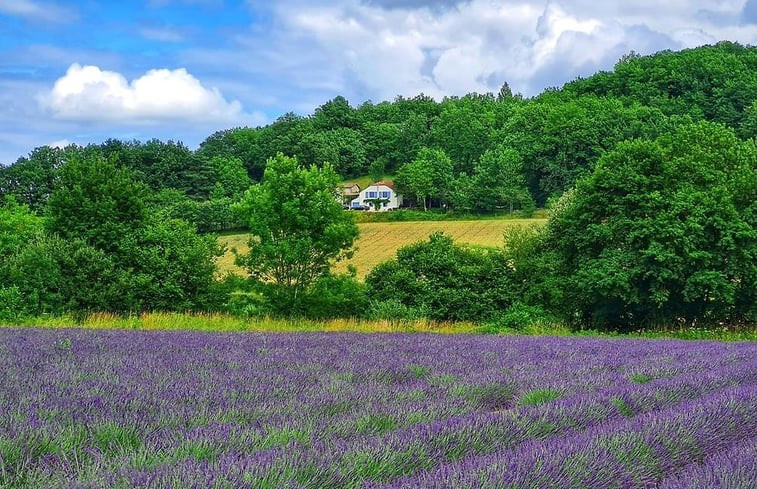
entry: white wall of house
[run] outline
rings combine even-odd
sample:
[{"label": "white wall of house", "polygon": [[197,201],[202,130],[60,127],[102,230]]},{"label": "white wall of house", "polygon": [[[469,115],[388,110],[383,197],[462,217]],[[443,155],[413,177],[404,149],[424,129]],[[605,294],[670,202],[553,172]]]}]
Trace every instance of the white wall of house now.
[{"label": "white wall of house", "polygon": [[393,188],[386,184],[381,182],[377,182],[360,191],[359,196],[351,201],[350,207],[354,209],[363,206],[369,207],[371,211],[375,210],[370,200],[375,199],[388,199],[388,202],[383,203],[379,211],[383,211],[392,210],[398,208],[402,205],[403,201],[402,195],[397,193]]}]

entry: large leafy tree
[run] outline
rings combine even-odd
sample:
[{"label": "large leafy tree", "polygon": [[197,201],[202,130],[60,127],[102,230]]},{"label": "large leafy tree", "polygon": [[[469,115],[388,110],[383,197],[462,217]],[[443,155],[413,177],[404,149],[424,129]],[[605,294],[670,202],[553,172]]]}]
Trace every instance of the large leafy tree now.
[{"label": "large leafy tree", "polygon": [[331,263],[347,256],[358,234],[358,229],[351,214],[343,211],[337,188],[341,180],[328,162],[321,167],[302,168],[296,159],[279,154],[269,160],[261,183],[253,186],[248,190],[238,208],[248,222],[251,236],[249,243],[250,251],[240,259],[252,277],[264,283],[273,284],[279,297],[294,308],[298,307],[303,292],[318,279],[328,273]]},{"label": "large leafy tree", "polygon": [[754,143],[739,140],[731,130],[716,124],[703,122],[686,126],[653,141],[625,142],[601,158],[595,171],[579,183],[562,210],[555,213],[548,226],[544,245],[555,261],[556,275],[554,301],[567,317],[582,324],[603,327],[631,327],[680,321],[691,323],[739,320],[754,315],[757,271],[757,150]]},{"label": "large leafy tree", "polygon": [[454,179],[452,162],[443,150],[423,148],[419,153],[416,159],[400,168],[397,178],[397,183],[402,190],[416,197],[422,204],[425,210],[427,210],[430,198],[445,202],[449,200],[450,189]]},{"label": "large leafy tree", "polygon": [[[118,166],[114,161],[106,160],[97,152],[91,152],[67,163],[60,171],[60,182],[49,203],[49,230],[67,242],[81,241],[98,252],[82,253],[83,258],[105,256],[120,277],[125,277],[121,286],[123,294],[108,296],[117,300],[106,303],[104,299],[96,304],[106,310],[182,310],[205,307],[207,298],[214,281],[215,267],[214,258],[220,253],[213,236],[198,236],[194,227],[178,220],[162,220],[160,216],[149,215],[145,201],[148,192],[145,185],[135,180],[134,174],[130,169]],[[84,304],[84,300],[70,301],[71,294],[62,294],[67,304]],[[55,247],[47,245],[38,247],[40,256]],[[51,254],[51,263],[65,263]]]},{"label": "large leafy tree", "polygon": [[64,238],[79,238],[99,249],[110,251],[115,250],[122,237],[133,233],[145,225],[147,217],[145,201],[147,190],[144,185],[136,181],[133,172],[126,168],[117,166],[113,159],[107,160],[97,153],[89,153],[73,159],[60,169],[58,186],[50,198],[48,209],[50,230]]},{"label": "large leafy tree", "polygon": [[475,167],[474,186],[476,196],[475,201],[478,208],[491,211],[503,206],[508,208],[511,214],[515,208],[532,208],[534,204],[526,185],[525,178],[523,174],[523,160],[515,150],[500,146],[492,150],[488,150],[484,153]]},{"label": "large leafy tree", "polygon": [[65,160],[67,154],[76,151],[73,147],[63,150],[46,146],[35,148],[27,157],[21,157],[12,166],[6,167],[0,166],[0,198],[11,196],[18,202],[29,206],[33,211],[40,212],[44,209],[56,183],[58,172]]}]

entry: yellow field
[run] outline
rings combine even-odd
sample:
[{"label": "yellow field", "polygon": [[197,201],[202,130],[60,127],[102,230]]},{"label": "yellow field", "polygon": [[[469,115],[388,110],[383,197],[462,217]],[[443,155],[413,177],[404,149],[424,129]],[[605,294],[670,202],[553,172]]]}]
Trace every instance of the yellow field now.
[{"label": "yellow field", "polygon": [[[376,265],[393,257],[400,247],[420,241],[426,240],[431,232],[442,231],[453,238],[456,242],[480,246],[499,247],[503,245],[503,232],[509,226],[543,225],[546,219],[492,219],[487,220],[367,223],[358,224],[360,231],[360,236],[356,243],[355,256],[350,260],[338,263],[334,269],[339,272],[347,271],[347,265],[353,265],[357,268],[358,277],[362,279]],[[228,247],[227,253],[219,259],[219,267],[222,273],[228,271],[242,273],[240,269],[234,265],[234,257],[230,250],[235,247],[241,254],[247,251],[247,235],[230,235],[220,237],[218,241]]]}]

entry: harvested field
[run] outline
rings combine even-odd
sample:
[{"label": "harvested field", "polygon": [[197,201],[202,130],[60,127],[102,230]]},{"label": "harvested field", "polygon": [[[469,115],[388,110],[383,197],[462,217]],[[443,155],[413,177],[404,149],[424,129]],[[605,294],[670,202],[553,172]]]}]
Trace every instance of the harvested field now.
[{"label": "harvested field", "polygon": [[[349,264],[355,266],[359,278],[364,278],[367,273],[378,264],[393,257],[400,247],[424,240],[433,232],[441,231],[450,236],[457,242],[477,246],[498,247],[503,245],[503,234],[506,228],[513,226],[544,225],[546,219],[488,219],[485,220],[366,223],[359,224],[360,236],[356,243],[356,253],[352,259],[336,264],[336,271],[345,272]],[[227,235],[219,238],[219,242],[242,253],[247,250],[247,235]],[[234,258],[232,252],[228,251],[219,261],[221,271],[234,271],[241,274],[240,269],[234,265]]]}]

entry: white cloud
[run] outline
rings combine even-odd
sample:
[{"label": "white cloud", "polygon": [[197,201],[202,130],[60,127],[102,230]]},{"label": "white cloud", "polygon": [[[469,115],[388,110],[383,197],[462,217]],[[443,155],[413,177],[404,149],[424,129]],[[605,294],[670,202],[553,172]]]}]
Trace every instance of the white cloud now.
[{"label": "white cloud", "polygon": [[[541,69],[567,53],[561,48],[566,38],[574,35],[595,36],[605,25],[602,20],[588,16],[573,15],[556,3],[548,3],[546,8],[522,1],[493,2],[489,0],[473,0],[451,9],[435,10],[427,8],[388,10],[376,6],[345,3],[335,6],[302,6],[295,15],[280,10],[280,17],[290,31],[312,39],[312,43],[328,54],[334,72],[348,71],[346,80],[386,99],[398,94],[413,95],[422,91],[433,96],[458,95],[473,91],[496,91],[505,80],[516,90],[531,91],[530,78]],[[588,59],[598,60],[611,45],[599,42],[588,51],[574,52],[577,67]],[[596,41],[615,41],[618,36],[613,33]]]},{"label": "white cloud", "polygon": [[48,147],[62,149],[72,144],[72,142],[67,139],[60,139],[62,140],[57,140],[47,144]]},{"label": "white cloud", "polygon": [[174,70],[162,69],[151,70],[130,82],[121,73],[103,70],[96,66],[84,66],[72,64],[64,76],[56,81],[51,91],[38,97],[40,105],[57,119],[90,122],[105,121],[138,123],[168,121],[179,121],[205,123],[227,122],[233,123],[245,118],[239,101],[227,101],[218,89],[205,87],[193,76],[183,68]]},{"label": "white cloud", "polygon": [[[421,0],[283,0],[271,6],[277,35],[268,37],[264,46],[260,48],[261,37],[251,32],[247,47],[248,60],[267,55],[287,61],[280,68],[275,62],[258,64],[289,78],[293,85],[325,97],[342,94],[358,102],[367,99],[391,99],[398,94],[411,96],[421,92],[436,97],[497,90],[505,80],[513,89],[534,96],[548,86],[558,86],[576,77],[611,68],[620,57],[632,50],[644,55],[665,49],[680,49],[727,39],[749,44],[757,42],[757,26],[736,26],[722,22],[741,17],[744,0],[703,0],[694,6],[690,0],[639,0],[635,2],[598,2],[594,0],[467,0],[437,2]],[[309,80],[318,80],[323,84],[317,87]]]},{"label": "white cloud", "polygon": [[69,22],[76,19],[76,14],[69,10],[65,9],[53,4],[38,2],[30,0],[0,0],[0,13],[48,22]]}]

